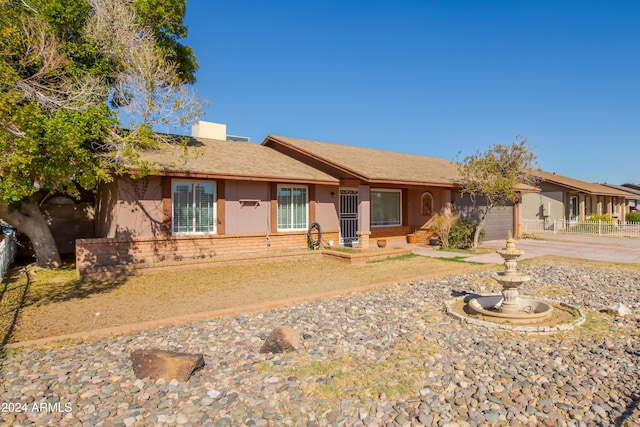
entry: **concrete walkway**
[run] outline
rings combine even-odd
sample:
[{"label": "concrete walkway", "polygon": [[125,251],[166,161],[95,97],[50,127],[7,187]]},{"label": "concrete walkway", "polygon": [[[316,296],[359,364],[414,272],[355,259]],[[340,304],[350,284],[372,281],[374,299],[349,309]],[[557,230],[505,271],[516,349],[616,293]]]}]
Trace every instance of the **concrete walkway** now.
[{"label": "concrete walkway", "polygon": [[[526,251],[519,260],[547,255],[553,255],[599,261],[640,264],[640,239],[626,238],[616,238],[577,236],[560,236],[548,235],[542,240],[524,239],[516,240],[516,248]],[[463,253],[440,251],[429,245],[420,243],[411,245],[401,241],[390,241],[387,247],[413,247],[412,252],[418,255],[445,258],[463,257],[468,261],[490,264],[503,264],[502,258],[495,252],[477,255],[471,255]],[[505,247],[505,240],[483,241],[480,248],[496,250]]]}]

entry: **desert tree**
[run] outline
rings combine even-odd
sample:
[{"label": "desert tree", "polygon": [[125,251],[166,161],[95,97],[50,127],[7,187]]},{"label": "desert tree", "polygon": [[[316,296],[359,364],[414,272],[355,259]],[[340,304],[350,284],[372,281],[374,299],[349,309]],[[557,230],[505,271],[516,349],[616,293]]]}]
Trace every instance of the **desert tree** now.
[{"label": "desert tree", "polygon": [[[515,203],[519,201],[521,193],[521,185],[533,185],[537,182],[535,176],[529,173],[535,167],[536,157],[526,139],[518,137],[511,145],[495,144],[484,152],[477,151],[476,153],[466,156],[463,160],[458,162],[458,169],[461,175],[462,194],[469,194],[473,204],[479,211],[479,219],[475,229],[473,246],[474,250],[478,246],[480,233],[484,229],[487,216],[494,208],[505,206],[508,202]],[[480,198],[483,203],[477,203]]]},{"label": "desert tree", "polygon": [[[197,67],[192,51],[179,41],[187,32],[182,23],[185,7],[183,0],[0,0],[0,212],[0,217],[26,235],[31,242],[39,265],[58,266],[60,259],[54,240],[37,204],[37,193],[62,193],[73,197],[79,195],[79,188],[93,190],[99,181],[110,181],[114,172],[125,173],[127,164],[143,171],[145,165],[139,161],[138,151],[155,146],[164,136],[153,130],[157,127],[185,127],[196,119],[203,104],[184,85],[193,82]],[[119,117],[126,117],[129,121],[122,126]]]}]

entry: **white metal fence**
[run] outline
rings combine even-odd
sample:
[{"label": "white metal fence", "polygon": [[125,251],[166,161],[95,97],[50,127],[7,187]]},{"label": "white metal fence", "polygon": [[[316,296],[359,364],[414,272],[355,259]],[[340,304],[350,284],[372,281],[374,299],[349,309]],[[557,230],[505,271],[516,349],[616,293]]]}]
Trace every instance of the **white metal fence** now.
[{"label": "white metal fence", "polygon": [[615,237],[640,237],[640,222],[610,222],[598,220],[590,221],[576,221],[554,220],[550,221],[532,220],[521,220],[522,233],[546,234],[568,234],[598,236]]},{"label": "white metal fence", "polygon": [[4,237],[0,243],[0,282],[4,278],[9,266],[13,261],[15,256],[16,248],[16,244],[15,231],[10,234],[5,234]]}]

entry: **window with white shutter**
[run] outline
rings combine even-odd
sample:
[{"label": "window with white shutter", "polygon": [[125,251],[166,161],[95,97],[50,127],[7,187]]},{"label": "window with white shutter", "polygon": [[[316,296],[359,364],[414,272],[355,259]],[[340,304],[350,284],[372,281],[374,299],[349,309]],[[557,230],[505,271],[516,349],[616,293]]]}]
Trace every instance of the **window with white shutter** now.
[{"label": "window with white shutter", "polygon": [[215,233],[216,217],[216,204],[215,183],[211,182],[202,182],[172,181],[172,226],[173,234],[192,234]]}]

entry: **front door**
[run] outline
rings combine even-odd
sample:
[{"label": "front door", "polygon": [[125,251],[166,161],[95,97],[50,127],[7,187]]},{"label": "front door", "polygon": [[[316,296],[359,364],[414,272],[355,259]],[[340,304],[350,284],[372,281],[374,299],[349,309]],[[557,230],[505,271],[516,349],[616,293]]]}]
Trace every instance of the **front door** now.
[{"label": "front door", "polygon": [[354,189],[340,189],[339,210],[340,232],[340,243],[346,246],[353,246],[354,243],[357,243],[357,234],[358,194],[358,190]]}]

